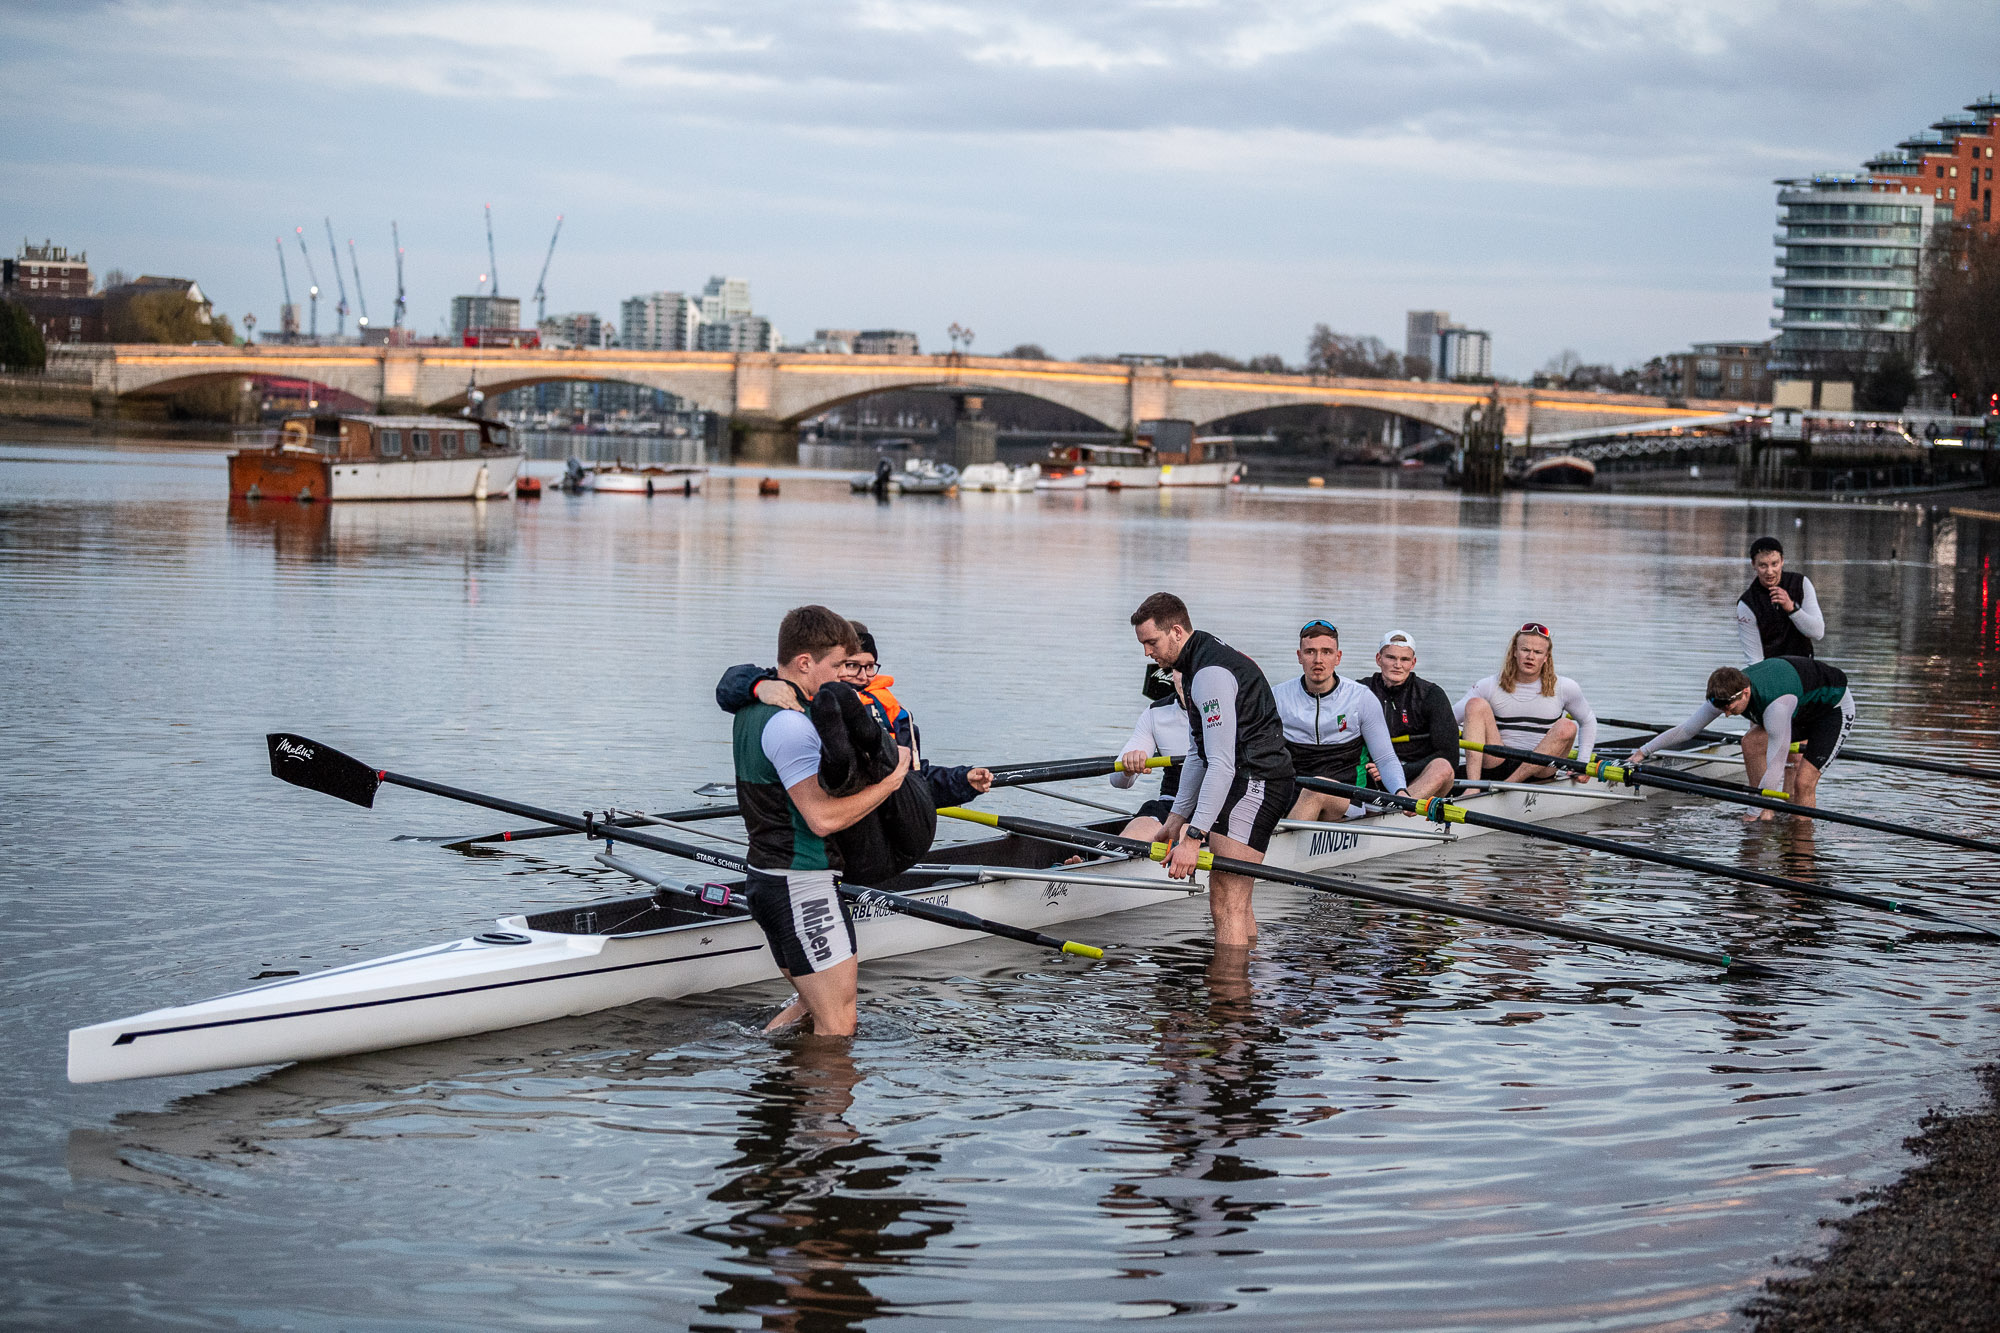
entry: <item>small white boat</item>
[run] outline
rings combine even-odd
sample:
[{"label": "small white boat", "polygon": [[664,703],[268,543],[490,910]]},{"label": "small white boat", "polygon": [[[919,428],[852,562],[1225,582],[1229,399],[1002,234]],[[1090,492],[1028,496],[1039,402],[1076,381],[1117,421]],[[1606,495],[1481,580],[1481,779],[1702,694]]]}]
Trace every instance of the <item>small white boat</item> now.
[{"label": "small white boat", "polygon": [[[498,928],[463,939],[257,985],[216,998],[73,1029],[68,1036],[68,1077],[78,1083],[191,1073],[327,1058],[465,1036],[622,1006],[772,980],[780,975],[761,931],[734,902],[719,905],[663,890],[499,919]],[[947,873],[912,874],[877,887],[1045,933],[1054,925],[1171,901],[1202,890],[1168,881],[1156,862],[1122,855],[1095,856],[1064,865],[1065,849],[1009,835],[939,847],[952,863]],[[1316,872],[1410,850],[1430,855],[1490,829],[1454,824],[1449,835],[1398,813],[1279,830],[1268,852],[1271,863]],[[1657,797],[1660,789],[1621,790],[1554,782],[1491,788],[1458,803],[1493,814],[1540,823]],[[984,935],[859,904],[853,910],[860,956],[867,960],[943,947]],[[1675,765],[1695,775],[1742,779],[1742,764],[1732,742]],[[694,865],[661,858],[648,864],[664,871]],[[1115,832],[1123,819],[1092,826]]]},{"label": "small white boat", "polygon": [[1088,469],[1081,464],[1073,465],[1044,461],[1041,465],[1041,474],[1035,482],[1035,490],[1040,491],[1085,491],[1088,487]]},{"label": "small white boat", "polygon": [[622,463],[596,469],[590,476],[586,484],[596,491],[607,493],[690,496],[700,491],[707,469],[698,465],[654,465],[642,467],[627,466]]},{"label": "small white boat", "polygon": [[1014,466],[997,462],[970,465],[961,473],[959,485],[962,491],[1001,492],[1027,492],[1035,490],[1040,470],[1032,464]]}]

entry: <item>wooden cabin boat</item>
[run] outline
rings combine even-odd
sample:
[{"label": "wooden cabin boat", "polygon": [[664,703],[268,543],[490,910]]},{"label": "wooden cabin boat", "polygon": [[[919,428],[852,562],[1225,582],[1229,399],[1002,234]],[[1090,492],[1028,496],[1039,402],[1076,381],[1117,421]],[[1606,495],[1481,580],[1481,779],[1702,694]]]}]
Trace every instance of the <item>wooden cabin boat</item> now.
[{"label": "wooden cabin boat", "polygon": [[504,423],[463,417],[303,414],[286,419],[276,431],[257,432],[255,447],[242,448],[229,459],[230,495],[237,498],[300,501],[355,500],[479,499],[511,493],[525,455],[511,446]]},{"label": "wooden cabin boat", "polygon": [[1161,484],[1161,469],[1150,445],[1059,443],[1052,447],[1041,463],[1044,479],[1060,481],[1082,474],[1088,488],[1129,489],[1157,489]]}]

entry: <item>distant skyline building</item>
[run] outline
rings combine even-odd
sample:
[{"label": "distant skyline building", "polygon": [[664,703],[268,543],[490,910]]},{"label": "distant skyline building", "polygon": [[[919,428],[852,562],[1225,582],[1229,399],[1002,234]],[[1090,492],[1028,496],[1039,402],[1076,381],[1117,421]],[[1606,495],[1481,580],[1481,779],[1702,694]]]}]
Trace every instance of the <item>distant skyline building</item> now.
[{"label": "distant skyline building", "polygon": [[878,329],[857,331],[852,342],[853,353],[860,355],[895,355],[912,356],[920,354],[918,334],[910,331]]},{"label": "distant skyline building", "polygon": [[1435,339],[1434,378],[1445,380],[1478,379],[1490,380],[1492,376],[1492,349],[1490,333],[1450,325],[1439,331]]},{"label": "distant skyline building", "polygon": [[621,306],[619,345],[625,348],[639,350],[695,350],[698,346],[699,332],[704,319],[700,301],[682,293],[665,291],[636,295],[625,300]]},{"label": "distant skyline building", "polygon": [[539,323],[543,347],[572,348],[609,348],[617,345],[617,330],[595,312],[574,312],[546,317]]},{"label": "distant skyline building", "polygon": [[781,339],[767,318],[749,314],[745,314],[712,323],[704,319],[700,327],[698,341],[699,350],[726,352],[770,352],[778,350]]},{"label": "distant skyline building", "polygon": [[67,248],[46,241],[42,246],[35,246],[24,240],[16,258],[0,260],[0,297],[21,305],[34,320],[46,344],[100,342],[107,340],[106,302],[91,292],[92,280],[85,252],[79,251],[72,255]]},{"label": "distant skyline building", "polygon": [[749,316],[753,313],[749,280],[718,275],[710,278],[704,288],[700,301],[700,313],[704,323],[721,324],[736,319]]},{"label": "distant skyline building", "polygon": [[1453,327],[1447,311],[1417,311],[1407,311],[1405,360],[1422,359],[1430,363],[1434,378],[1438,362],[1436,340],[1440,332]]},{"label": "distant skyline building", "polygon": [[1689,352],[1669,354],[1663,358],[1663,381],[1658,387],[1664,396],[1761,402],[1770,401],[1771,385],[1767,367],[1771,346],[1769,342],[1734,341],[1730,342],[1696,342]]},{"label": "distant skyline building", "polygon": [[1993,215],[1992,195],[1999,99],[1989,94],[1867,160],[1862,173],[1825,173],[1777,180],[1779,216],[1776,313],[1770,367],[1775,374],[1867,373],[1892,353],[1913,359],[1917,296],[1924,249],[1936,224],[1961,220],[1989,233],[2000,229]]},{"label": "distant skyline building", "polygon": [[520,327],[521,299],[492,295],[460,295],[452,299],[450,329],[455,337],[462,336],[472,329],[515,329]]}]

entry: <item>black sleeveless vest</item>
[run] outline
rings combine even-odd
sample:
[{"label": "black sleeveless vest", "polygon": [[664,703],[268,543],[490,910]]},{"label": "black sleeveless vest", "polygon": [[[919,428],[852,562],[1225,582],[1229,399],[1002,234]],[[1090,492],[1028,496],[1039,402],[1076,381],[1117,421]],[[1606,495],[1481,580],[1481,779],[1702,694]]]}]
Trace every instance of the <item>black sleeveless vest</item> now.
[{"label": "black sleeveless vest", "polygon": [[[1755,579],[1739,600],[1750,608],[1756,620],[1765,658],[1788,656],[1813,657],[1813,642],[1792,623],[1789,615],[1778,607],[1761,581]],[[1791,598],[1795,606],[1802,605],[1804,596],[1804,575],[1795,571],[1781,573],[1779,584]]]}]

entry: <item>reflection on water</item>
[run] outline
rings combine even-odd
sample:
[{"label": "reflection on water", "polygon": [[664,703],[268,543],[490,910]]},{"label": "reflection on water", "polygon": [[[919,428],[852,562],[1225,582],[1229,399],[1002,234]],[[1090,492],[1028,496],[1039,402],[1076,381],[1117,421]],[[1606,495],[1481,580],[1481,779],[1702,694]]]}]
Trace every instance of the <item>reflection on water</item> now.
[{"label": "reflection on water", "polygon": [[[1497,836],[1368,864],[1356,877],[1773,961],[1782,975],[1750,981],[1291,890],[1260,890],[1261,945],[1246,958],[1213,958],[1200,902],[1169,903],[1078,927],[1119,961],[1090,967],[997,941],[869,964],[853,1048],[769,1042],[756,1031],[781,996],[770,986],[308,1067],[76,1089],[61,1078],[61,1032],[76,1024],[467,933],[500,915],[614,891],[581,842],[457,858],[392,835],[472,832],[488,818],[399,790],[366,813],[270,782],[260,733],[296,728],[395,768],[566,808],[676,804],[731,767],[712,682],[727,664],[766,657],[783,609],[813,599],[863,615],[940,762],[1018,760],[1114,749],[1137,712],[1129,608],[1155,587],[1192,590],[1197,616],[1277,672],[1314,615],[1347,628],[1351,673],[1387,627],[1418,637],[1421,673],[1455,692],[1494,669],[1513,625],[1550,620],[1559,663],[1606,713],[1673,720],[1729,653],[1748,540],[1777,531],[1831,613],[1826,653],[1857,682],[1860,744],[1975,757],[1997,750],[1995,525],[1910,511],[1401,492],[977,496],[878,503],[790,477],[776,501],[727,479],[689,501],[553,495],[534,505],[230,506],[215,458],[0,448],[0,666],[15,689],[0,719],[0,892],[8,924],[4,1265],[21,1323],[482,1329],[528,1323],[625,1328],[1067,1327],[1167,1314],[1210,1327],[1409,1329],[1716,1327],[1784,1254],[1818,1243],[1812,1220],[1900,1169],[1899,1142],[1923,1108],[1973,1094],[1967,1067],[1992,1049],[1994,950],[1882,915]],[[1647,844],[2000,918],[2000,898],[1963,853],[1850,829],[1762,824],[1676,797],[1581,820]],[[1824,800],[1880,816],[1990,833],[1989,791],[1843,762],[1828,773]],[[1047,816],[1048,805],[1008,792],[986,805]]]}]

